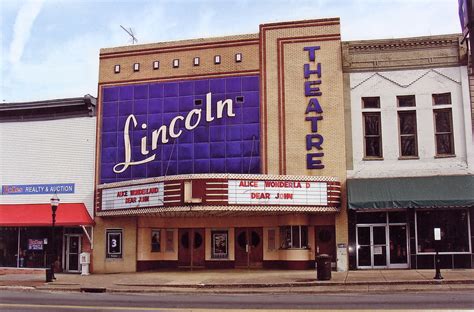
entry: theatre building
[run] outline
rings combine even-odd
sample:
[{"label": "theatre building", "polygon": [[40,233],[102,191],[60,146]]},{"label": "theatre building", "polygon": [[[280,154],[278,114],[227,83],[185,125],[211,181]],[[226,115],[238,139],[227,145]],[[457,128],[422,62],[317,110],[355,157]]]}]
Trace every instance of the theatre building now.
[{"label": "theatre building", "polygon": [[[56,272],[80,272],[79,255],[82,251],[91,252],[94,177],[95,117],[96,99],[89,95],[82,97],[19,103],[3,103],[0,108],[0,267],[19,268],[42,268],[49,267],[54,258]],[[52,230],[52,211],[50,200],[56,194],[60,201],[56,213],[56,220],[54,236]]]},{"label": "theatre building", "polygon": [[316,255],[325,253],[331,256],[334,269],[348,270],[347,252],[348,234],[345,190],[346,174],[345,127],[342,62],[339,18],[260,25],[259,33],[219,38],[200,39],[101,49],[98,98],[96,175],[96,196],[93,261],[93,272],[129,272],[165,268],[312,268]]},{"label": "theatre building", "polygon": [[[473,85],[469,85],[466,49],[461,36],[445,35],[416,38],[344,42],[342,47],[343,55],[343,68],[348,82],[351,114],[348,136],[348,168],[349,256],[351,269],[405,268],[420,269],[433,268],[437,249],[440,254],[441,267],[446,268],[474,268],[473,246],[474,210],[474,161],[472,116],[470,90],[474,90]],[[440,240],[435,239],[435,229],[439,229]]]}]

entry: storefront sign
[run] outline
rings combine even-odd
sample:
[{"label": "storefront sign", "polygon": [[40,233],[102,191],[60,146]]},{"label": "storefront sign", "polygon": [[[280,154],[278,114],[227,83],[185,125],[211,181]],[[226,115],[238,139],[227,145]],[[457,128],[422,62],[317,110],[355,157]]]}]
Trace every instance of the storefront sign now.
[{"label": "storefront sign", "polygon": [[273,181],[241,180],[228,180],[228,200],[229,204],[284,205],[300,205],[323,206],[327,205],[327,185],[325,182]]},{"label": "storefront sign", "polygon": [[46,194],[51,194],[55,193],[59,194],[74,193],[75,191],[75,183],[69,183],[67,184],[45,184],[23,185],[2,185],[2,195],[25,195]]},{"label": "storefront sign", "polygon": [[[305,95],[308,100],[305,113],[306,115],[305,120],[311,122],[311,134],[306,134],[306,150],[308,151],[306,159],[306,163],[307,169],[324,169],[321,158],[324,156],[322,144],[323,144],[324,140],[323,136],[318,131],[318,122],[324,120],[322,115],[323,111],[320,102],[320,98],[322,95],[319,85],[321,85],[322,69],[321,63],[315,63],[316,69],[312,70],[310,68],[310,63],[304,64],[304,75],[305,81],[304,85]],[[314,46],[310,47],[304,47],[304,51],[308,52],[310,62],[315,62],[315,55],[317,50],[320,50],[320,46]],[[313,113],[312,116],[308,114]],[[314,76],[318,78],[316,80]],[[315,149],[318,152],[314,152]]]},{"label": "storefront sign", "polygon": [[28,250],[43,250],[43,239],[28,239]]},{"label": "storefront sign", "polygon": [[145,185],[130,186],[118,188],[104,189],[102,193],[102,210],[124,209],[137,208],[142,208],[158,206],[163,206],[164,202],[164,182],[158,182],[160,183],[144,184]]}]

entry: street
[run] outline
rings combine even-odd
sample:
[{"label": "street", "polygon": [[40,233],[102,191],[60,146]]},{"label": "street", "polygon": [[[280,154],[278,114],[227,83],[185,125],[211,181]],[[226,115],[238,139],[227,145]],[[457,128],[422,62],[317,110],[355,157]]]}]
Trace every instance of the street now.
[{"label": "street", "polygon": [[413,292],[385,293],[381,294],[375,293],[325,294],[200,294],[195,292],[186,294],[143,294],[103,293],[99,294],[89,293],[46,292],[36,291],[8,291],[0,292],[0,310],[5,311],[142,311],[169,311],[212,310],[216,311],[241,309],[250,310],[286,310],[301,309],[308,310],[331,309],[431,309],[474,309],[474,295],[472,291],[422,292]]}]

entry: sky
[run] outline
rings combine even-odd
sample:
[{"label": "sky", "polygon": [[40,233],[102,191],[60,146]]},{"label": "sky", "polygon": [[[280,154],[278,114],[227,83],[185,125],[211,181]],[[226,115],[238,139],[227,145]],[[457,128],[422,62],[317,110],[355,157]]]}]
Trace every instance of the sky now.
[{"label": "sky", "polygon": [[82,96],[86,94],[97,96],[99,48],[132,45],[129,35],[119,26],[131,27],[140,44],[167,41],[254,33],[258,33],[260,24],[285,21],[334,17],[340,17],[342,40],[380,39],[460,33],[461,29],[459,21],[457,0],[241,0],[125,0],[0,0],[0,103],[32,101]]}]

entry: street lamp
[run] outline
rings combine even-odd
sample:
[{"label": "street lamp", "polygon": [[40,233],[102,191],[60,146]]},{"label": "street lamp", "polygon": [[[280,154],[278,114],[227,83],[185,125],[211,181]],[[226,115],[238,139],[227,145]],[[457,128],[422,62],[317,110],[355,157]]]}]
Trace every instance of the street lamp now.
[{"label": "street lamp", "polygon": [[52,224],[51,247],[51,254],[52,258],[51,263],[51,279],[56,279],[54,273],[55,262],[56,258],[55,239],[55,231],[56,213],[60,200],[55,192],[53,196],[50,200],[52,213]]}]

